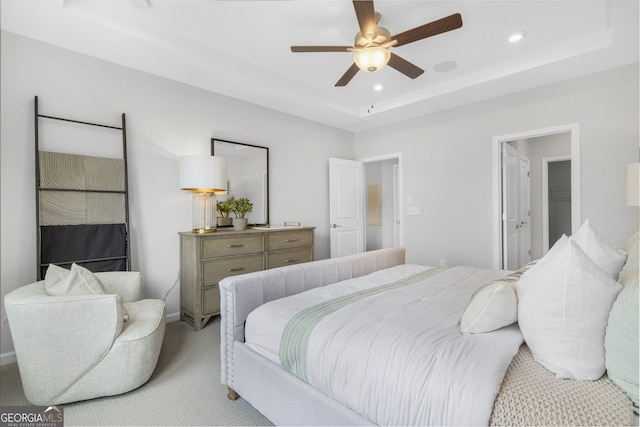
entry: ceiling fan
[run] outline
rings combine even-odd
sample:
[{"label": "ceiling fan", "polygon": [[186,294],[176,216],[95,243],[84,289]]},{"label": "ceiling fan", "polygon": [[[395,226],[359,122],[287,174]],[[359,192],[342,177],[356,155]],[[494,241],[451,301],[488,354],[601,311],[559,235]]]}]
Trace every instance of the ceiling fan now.
[{"label": "ceiling fan", "polygon": [[386,28],[377,25],[381,15],[374,10],[373,0],[352,0],[360,29],[356,35],[354,46],[291,46],[291,51],[296,53],[303,52],[356,52],[354,63],[337,82],[334,86],[346,86],[360,69],[371,72],[376,71],[388,64],[391,67],[413,79],[421,75],[424,70],[408,61],[389,51],[389,47],[397,47],[462,27],[462,20],[461,15],[457,13],[392,36]]}]

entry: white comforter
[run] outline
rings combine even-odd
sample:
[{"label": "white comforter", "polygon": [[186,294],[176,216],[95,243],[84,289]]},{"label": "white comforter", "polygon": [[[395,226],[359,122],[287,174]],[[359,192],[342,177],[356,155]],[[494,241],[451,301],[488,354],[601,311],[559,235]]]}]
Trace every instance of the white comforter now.
[{"label": "white comforter", "polygon": [[[460,335],[459,320],[473,292],[488,281],[504,275],[504,271],[454,266],[419,283],[377,294],[338,310],[323,318],[312,331],[308,345],[307,380],[312,386],[333,397],[344,405],[380,425],[488,425],[494,401],[507,368],[522,342],[522,337],[516,325],[487,334]],[[366,276],[319,288],[268,303],[256,309],[247,319],[245,337],[247,345],[279,364],[279,353],[282,333],[290,319],[300,310],[343,295],[392,282],[430,268],[416,265],[401,265]]]}]

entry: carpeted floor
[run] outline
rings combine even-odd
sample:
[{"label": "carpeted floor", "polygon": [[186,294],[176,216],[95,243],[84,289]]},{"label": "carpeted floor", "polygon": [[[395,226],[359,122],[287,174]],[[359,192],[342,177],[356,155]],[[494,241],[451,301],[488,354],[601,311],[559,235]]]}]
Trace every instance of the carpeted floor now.
[{"label": "carpeted floor", "polygon": [[[252,426],[272,425],[267,419],[242,399],[231,401],[226,397],[227,389],[220,381],[219,318],[215,318],[201,331],[195,332],[192,327],[183,322],[174,322],[167,324],[163,345],[155,372],[147,383],[137,389],[125,394],[64,405],[64,425],[69,426],[206,426],[233,426],[237,425]],[[22,390],[17,363],[0,366],[0,406],[16,406],[29,405]]]}]

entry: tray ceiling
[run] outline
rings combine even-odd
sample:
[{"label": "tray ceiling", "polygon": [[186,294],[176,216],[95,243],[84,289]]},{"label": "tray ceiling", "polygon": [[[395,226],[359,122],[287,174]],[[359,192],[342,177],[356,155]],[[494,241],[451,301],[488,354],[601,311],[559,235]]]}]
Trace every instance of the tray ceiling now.
[{"label": "tray ceiling", "polygon": [[[352,2],[343,0],[256,1],[174,0],[1,0],[1,26],[4,30],[112,62],[339,128],[355,132],[450,108],[638,62],[638,0],[442,1],[375,1],[375,9],[382,15],[379,24],[395,34],[455,13],[462,14],[463,28],[399,47],[392,51],[425,70],[415,81],[388,67],[374,73],[360,71],[346,87],[333,86],[352,63],[353,53],[291,53],[290,45],[352,45],[358,26]],[[511,44],[506,39],[515,31],[527,32],[521,43]],[[383,90],[375,91],[374,85],[382,85]]]}]

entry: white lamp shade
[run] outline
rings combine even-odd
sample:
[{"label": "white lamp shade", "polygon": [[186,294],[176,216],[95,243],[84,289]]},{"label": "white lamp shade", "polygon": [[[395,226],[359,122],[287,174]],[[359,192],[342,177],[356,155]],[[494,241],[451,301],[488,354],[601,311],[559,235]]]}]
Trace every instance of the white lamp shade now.
[{"label": "white lamp shade", "polygon": [[635,162],[637,163],[632,163],[627,166],[627,175],[626,198],[626,205],[631,206],[640,206],[640,162]]},{"label": "white lamp shade", "polygon": [[180,174],[180,189],[202,192],[212,192],[220,194],[226,194],[227,190],[227,163],[225,159],[215,156],[184,156],[180,158],[179,172]]}]

